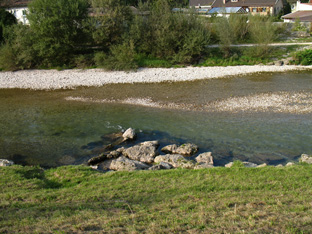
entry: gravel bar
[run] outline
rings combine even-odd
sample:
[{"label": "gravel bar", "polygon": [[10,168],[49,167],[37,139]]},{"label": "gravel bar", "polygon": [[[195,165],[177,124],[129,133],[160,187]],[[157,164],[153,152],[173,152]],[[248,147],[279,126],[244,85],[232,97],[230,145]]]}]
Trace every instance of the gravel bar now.
[{"label": "gravel bar", "polygon": [[106,84],[127,83],[152,83],[169,81],[173,82],[180,81],[188,81],[202,79],[208,79],[225,77],[255,73],[268,72],[284,72],[298,70],[312,70],[312,66],[267,66],[256,65],[252,66],[239,66],[217,67],[196,67],[174,68],[141,68],[134,72],[112,71],[107,71],[100,69],[90,69],[84,70],[78,69],[58,71],[56,70],[27,70],[11,72],[0,72],[0,88],[15,88],[41,90],[64,89],[68,89],[83,86],[102,86]]}]

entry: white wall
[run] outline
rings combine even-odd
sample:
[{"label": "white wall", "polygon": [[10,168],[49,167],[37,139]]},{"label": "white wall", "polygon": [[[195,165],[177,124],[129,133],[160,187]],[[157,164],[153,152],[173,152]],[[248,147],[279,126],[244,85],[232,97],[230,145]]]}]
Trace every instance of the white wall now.
[{"label": "white wall", "polygon": [[19,23],[25,24],[29,24],[29,22],[26,16],[26,15],[28,12],[28,8],[26,7],[21,7],[17,8],[10,8],[6,9],[6,10],[14,15]]}]

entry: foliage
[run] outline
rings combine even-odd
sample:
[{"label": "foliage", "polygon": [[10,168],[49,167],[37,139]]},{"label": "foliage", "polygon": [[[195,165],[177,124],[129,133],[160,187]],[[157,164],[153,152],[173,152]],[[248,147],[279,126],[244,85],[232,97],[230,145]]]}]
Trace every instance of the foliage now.
[{"label": "foliage", "polygon": [[196,170],[177,170],[117,172],[102,173],[83,166],[68,166],[44,170],[38,167],[23,167],[15,165],[7,168],[0,168],[0,233],[96,233],[100,232],[115,233],[183,233],[191,231],[197,233],[309,233],[312,227],[311,194],[312,172],[311,165],[299,165],[281,168],[270,167],[260,168],[219,168]]},{"label": "foliage", "polygon": [[2,8],[0,8],[0,45],[4,39],[4,31],[6,27],[13,25],[17,23],[15,16],[10,13],[6,11]]},{"label": "foliage", "polygon": [[172,61],[176,63],[189,63],[198,60],[204,51],[206,46],[209,42],[210,33],[203,20],[199,18],[194,14],[186,15],[182,13],[172,13],[170,6],[166,0],[159,0],[148,6],[150,10],[150,14],[148,17],[144,18],[140,16],[136,16],[129,33],[129,37],[133,40],[136,49],[139,54],[151,55],[153,57]]},{"label": "foliage", "polygon": [[250,26],[249,29],[250,37],[253,43],[256,43],[257,45],[252,51],[253,55],[256,56],[262,57],[267,55],[268,54],[270,50],[268,45],[274,41],[277,37],[277,26],[274,25],[271,18],[264,17],[255,15],[249,18],[249,22]]},{"label": "foliage", "polygon": [[34,45],[37,41],[34,35],[29,27],[21,24],[12,26],[6,36],[6,44],[0,48],[1,53],[0,54],[0,67],[5,70],[10,70],[27,69],[32,68],[36,65],[41,64],[40,58],[37,51],[34,49]]},{"label": "foliage", "polygon": [[125,5],[124,0],[92,0],[91,3],[92,8],[95,9],[94,16],[88,19],[91,26],[89,31],[92,35],[92,37],[96,45],[102,46],[104,50],[108,51],[110,46],[115,44],[122,43],[123,36],[128,30],[130,26],[132,18],[132,13],[129,7]]},{"label": "foliage", "polygon": [[69,62],[69,57],[74,51],[76,46],[80,44],[84,37],[82,25],[87,16],[88,10],[88,0],[57,0],[53,1],[45,0],[34,0],[29,5],[29,11],[28,18],[30,23],[30,27],[34,37],[36,40],[32,47],[36,50],[38,55],[41,59],[42,66],[59,66]]},{"label": "foliage", "polygon": [[295,64],[306,65],[312,65],[312,50],[310,49],[305,49],[307,50],[300,51],[294,54],[294,62]]},{"label": "foliage", "polygon": [[111,46],[109,56],[106,56],[104,53],[100,53],[96,54],[95,58],[96,64],[97,66],[105,68],[109,70],[133,70],[137,68],[137,63],[135,59],[136,54],[134,49],[134,45],[132,41],[125,41],[124,43],[116,45]]}]

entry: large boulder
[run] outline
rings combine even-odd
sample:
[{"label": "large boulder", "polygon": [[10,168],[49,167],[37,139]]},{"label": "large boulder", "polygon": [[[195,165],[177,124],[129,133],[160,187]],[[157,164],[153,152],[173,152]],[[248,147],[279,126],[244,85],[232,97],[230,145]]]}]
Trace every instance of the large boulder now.
[{"label": "large boulder", "polygon": [[154,162],[159,163],[163,162],[167,163],[171,165],[175,168],[182,168],[193,169],[195,165],[194,162],[187,160],[181,155],[177,154],[168,154],[166,155],[162,155],[155,157],[155,158]]},{"label": "large boulder", "polygon": [[205,153],[199,154],[195,159],[196,162],[200,164],[208,164],[212,165],[214,164],[213,160],[213,156],[212,156],[211,152],[207,152]]},{"label": "large boulder", "polygon": [[113,160],[110,163],[109,168],[110,170],[123,171],[129,171],[140,170],[144,170],[149,168],[149,166],[144,163],[134,160],[129,159],[123,156]]},{"label": "large boulder", "polygon": [[306,154],[302,154],[300,158],[299,157],[299,162],[308,163],[308,164],[312,164],[312,156]]},{"label": "large boulder", "polygon": [[14,162],[6,159],[0,159],[0,167],[2,167],[14,165]]},{"label": "large boulder", "polygon": [[122,136],[124,140],[131,140],[135,139],[136,135],[135,130],[131,128],[128,128],[123,134]]},{"label": "large boulder", "polygon": [[158,143],[157,141],[148,141],[146,142],[141,143],[138,145],[136,145],[125,150],[123,154],[129,158],[133,160],[135,160],[146,163],[153,163],[154,161],[155,156],[157,155],[157,151]]},{"label": "large boulder", "polygon": [[186,156],[190,156],[194,154],[198,151],[198,146],[194,144],[190,143],[185,143],[187,144],[182,144],[181,146],[177,146],[176,144],[166,146],[161,149],[162,152],[169,154],[178,154]]}]

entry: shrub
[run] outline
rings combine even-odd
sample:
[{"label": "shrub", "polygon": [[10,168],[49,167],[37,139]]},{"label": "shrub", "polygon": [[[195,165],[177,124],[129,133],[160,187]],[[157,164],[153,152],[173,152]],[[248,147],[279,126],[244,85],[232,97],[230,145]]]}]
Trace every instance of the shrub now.
[{"label": "shrub", "polygon": [[94,59],[92,54],[82,55],[83,54],[76,56],[73,60],[73,66],[77,68],[86,69],[84,68],[92,67],[94,64]]},{"label": "shrub", "polygon": [[26,69],[33,68],[36,64],[40,63],[40,59],[37,52],[34,47],[35,39],[29,27],[24,25],[15,25],[10,28],[9,32],[6,36],[6,41],[1,50],[0,57],[0,67],[6,70],[11,70]]},{"label": "shrub", "polygon": [[96,64],[97,66],[105,68],[109,70],[134,70],[138,68],[138,66],[135,58],[136,54],[134,49],[134,45],[132,41],[125,41],[124,43],[116,45],[111,46],[110,53],[107,57],[103,52],[96,54],[95,59]]},{"label": "shrub", "polygon": [[293,57],[294,57],[294,60],[296,64],[307,65],[312,65],[312,50],[310,49],[305,49],[307,50],[300,51],[296,53]]},{"label": "shrub", "polygon": [[250,16],[249,19],[249,32],[252,42],[257,44],[257,47],[252,48],[249,52],[250,52],[251,56],[258,57],[256,56],[263,57],[264,57],[268,55],[270,51],[268,45],[274,41],[277,37],[277,26],[274,25],[271,18],[255,15],[257,16]]}]

